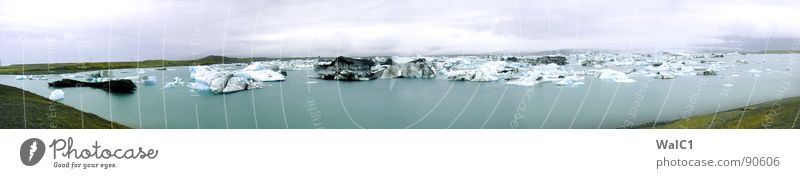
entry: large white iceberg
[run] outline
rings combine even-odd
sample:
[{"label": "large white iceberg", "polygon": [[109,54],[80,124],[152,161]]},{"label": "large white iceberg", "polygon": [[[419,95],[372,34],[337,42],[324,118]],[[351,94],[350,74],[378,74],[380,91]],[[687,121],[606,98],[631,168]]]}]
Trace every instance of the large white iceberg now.
[{"label": "large white iceberg", "polygon": [[250,65],[247,71],[227,71],[216,67],[206,66],[196,66],[191,69],[191,76],[194,81],[194,83],[189,84],[189,87],[196,90],[210,90],[214,93],[229,93],[244,90],[257,88],[261,88],[264,86],[259,82],[266,81],[277,81],[284,80],[284,76],[269,69],[265,69],[264,64],[260,63],[256,63]]},{"label": "large white iceberg", "polygon": [[50,93],[49,99],[54,101],[63,99],[65,93],[60,89],[56,89]]}]

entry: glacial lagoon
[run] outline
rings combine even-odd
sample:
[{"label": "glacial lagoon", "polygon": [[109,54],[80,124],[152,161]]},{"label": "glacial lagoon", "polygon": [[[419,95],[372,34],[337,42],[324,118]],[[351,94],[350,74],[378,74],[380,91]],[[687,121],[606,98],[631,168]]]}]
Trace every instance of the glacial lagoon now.
[{"label": "glacial lagoon", "polygon": [[[310,78],[315,73],[309,70],[289,71],[285,81],[264,83],[264,88],[225,94],[192,91],[186,87],[163,88],[165,84],[177,76],[189,82],[191,67],[171,67],[166,70],[148,70],[144,75],[156,76],[159,80],[153,85],[138,84],[138,89],[132,94],[117,94],[90,88],[60,88],[66,93],[60,102],[134,128],[157,129],[190,129],[194,128],[215,129],[274,129],[297,128],[307,129],[320,128],[337,129],[341,128],[412,129],[429,128],[434,129],[451,128],[455,129],[564,128],[594,129],[599,128],[616,128],[655,121],[669,121],[685,116],[722,111],[768,101],[783,97],[798,96],[800,83],[800,55],[746,55],[718,59],[730,67],[712,76],[681,76],[666,80],[638,75],[629,76],[637,82],[621,83],[587,76],[581,86],[559,86],[549,83],[527,86],[507,85],[505,81],[487,82],[449,81],[442,75],[432,78],[417,79],[413,78],[382,79],[366,81],[335,81]],[[47,80],[16,80],[14,75],[1,75],[0,83],[21,88],[46,97],[55,89],[47,87]],[[117,77],[137,76],[137,69],[113,70]],[[583,67],[572,61],[564,67],[577,69]],[[622,71],[630,67],[610,67]],[[735,60],[746,60],[747,64],[736,63]],[[53,75],[49,81],[57,80],[59,75]]]}]

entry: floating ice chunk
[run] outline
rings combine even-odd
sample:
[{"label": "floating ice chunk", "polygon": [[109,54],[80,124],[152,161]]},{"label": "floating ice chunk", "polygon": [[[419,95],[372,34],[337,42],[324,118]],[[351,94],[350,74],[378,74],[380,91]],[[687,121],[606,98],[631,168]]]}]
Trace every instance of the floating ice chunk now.
[{"label": "floating ice chunk", "polygon": [[15,78],[15,80],[22,80],[26,79],[26,77],[22,75],[16,75]]},{"label": "floating ice chunk", "polygon": [[142,69],[139,69],[137,72],[137,74],[142,74],[146,73],[146,70]]},{"label": "floating ice chunk", "polygon": [[274,67],[265,62],[253,62],[253,63],[249,65],[242,69],[242,71],[249,71],[266,70],[272,70],[273,68]]},{"label": "floating ice chunk", "polygon": [[746,72],[751,73],[759,73],[763,71],[756,69],[755,69],[751,69]]},{"label": "floating ice chunk", "polygon": [[450,71],[445,73],[445,75],[447,75],[448,80],[463,80],[468,81],[473,79],[476,71],[474,70],[457,70],[455,71]]},{"label": "floating ice chunk", "polygon": [[65,93],[60,89],[56,89],[50,93],[49,99],[54,101],[63,99]]},{"label": "floating ice chunk", "polygon": [[204,83],[197,82],[193,82],[188,85],[189,88],[196,90],[203,91],[210,90],[210,86]]},{"label": "floating ice chunk", "polygon": [[156,84],[157,80],[157,77],[155,76],[143,76],[141,79],[142,82],[146,85],[152,85]]},{"label": "floating ice chunk", "polygon": [[612,79],[623,78],[627,78],[626,74],[625,74],[622,72],[617,71],[610,69],[603,69],[602,71],[601,69],[599,76],[598,74],[598,78],[603,79]]},{"label": "floating ice chunk", "polygon": [[391,58],[393,62],[398,63],[405,63],[416,60],[415,58],[409,57],[396,56],[392,56]]},{"label": "floating ice chunk", "polygon": [[731,87],[734,85],[732,84],[723,84],[723,86],[727,87]]},{"label": "floating ice chunk", "polygon": [[451,71],[446,73],[447,77],[448,75],[448,80],[460,80],[478,82],[495,81],[499,79],[488,72],[481,70],[458,70],[456,71]]},{"label": "floating ice chunk", "polygon": [[527,71],[525,75],[517,79],[507,82],[505,83],[511,85],[529,86],[533,86],[539,83],[542,78],[542,76],[534,72],[530,71]]},{"label": "floating ice chunk", "polygon": [[229,93],[244,90],[248,89],[248,82],[246,78],[238,77],[232,77],[229,79],[228,80],[226,85],[223,90],[222,88],[222,93]]},{"label": "floating ice chunk", "polygon": [[597,78],[604,79],[610,79],[616,82],[621,83],[626,83],[635,82],[635,80],[628,78],[628,77],[625,73],[617,71],[610,69],[604,69],[598,72],[600,72],[600,73]]},{"label": "floating ice chunk", "polygon": [[584,84],[583,82],[579,82],[579,80],[583,80],[584,78],[585,77],[577,76],[567,76],[560,80],[560,81],[555,83],[556,85],[563,86],[579,86]]},{"label": "floating ice chunk", "polygon": [[182,84],[183,83],[181,78],[179,77],[174,77],[173,81],[171,82],[166,83],[164,87],[165,88],[171,88]]},{"label": "floating ice chunk", "polygon": [[235,76],[239,77],[252,79],[258,81],[264,82],[271,81],[281,81],[285,80],[285,76],[284,76],[280,73],[273,71],[269,69],[265,69],[263,70],[250,70],[237,72],[236,71]]},{"label": "floating ice chunk", "polygon": [[221,69],[215,67],[205,66],[196,66],[191,69],[191,73],[190,75],[195,81],[204,83],[207,85],[211,85],[213,80],[222,77],[224,74]]},{"label": "floating ice chunk", "polygon": [[613,79],[613,81],[620,83],[628,83],[637,82],[634,80],[629,78],[626,78],[622,79]]},{"label": "floating ice chunk", "polygon": [[497,81],[498,79],[498,78],[494,76],[487,71],[483,70],[478,70],[475,74],[473,79],[470,81],[478,82]]},{"label": "floating ice chunk", "polygon": [[214,78],[208,83],[211,91],[215,93],[222,93],[226,86],[228,82],[228,80],[233,76],[229,74],[227,74],[221,77]]}]

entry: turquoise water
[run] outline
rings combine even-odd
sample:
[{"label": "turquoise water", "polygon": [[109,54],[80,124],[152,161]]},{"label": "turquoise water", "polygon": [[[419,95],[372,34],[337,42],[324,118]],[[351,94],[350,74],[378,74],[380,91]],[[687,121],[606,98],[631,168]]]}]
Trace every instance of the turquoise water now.
[{"label": "turquoise water", "polygon": [[[157,85],[140,85],[134,94],[110,94],[98,89],[84,88],[63,88],[66,97],[59,102],[135,128],[269,128],[273,129],[294,128],[522,128],[613,128],[656,120],[663,121],[676,119],[686,115],[702,114],[745,106],[775,99],[800,95],[800,75],[796,75],[800,67],[800,55],[748,55],[723,59],[731,68],[721,71],[715,76],[680,76],[671,80],[660,80],[642,76],[633,76],[635,83],[622,83],[586,77],[585,85],[574,87],[562,87],[547,83],[531,87],[508,85],[503,82],[470,82],[445,80],[443,76],[433,79],[386,79],[354,82],[318,80],[306,77],[314,71],[290,71],[285,82],[267,82],[265,88],[220,95],[192,92],[187,87],[163,88],[164,82],[172,81],[172,77],[181,77],[185,81],[190,80],[188,67],[175,67],[165,71],[148,71],[145,75],[156,75],[159,80]],[[54,88],[47,88],[46,81],[18,80],[6,75],[0,77],[0,83],[18,87],[46,97]],[[117,76],[136,75],[136,69],[116,70]],[[758,77],[746,71],[751,69],[762,69]],[[734,64],[737,59],[747,60],[750,64]],[[579,68],[574,64],[570,64],[570,68]]]}]

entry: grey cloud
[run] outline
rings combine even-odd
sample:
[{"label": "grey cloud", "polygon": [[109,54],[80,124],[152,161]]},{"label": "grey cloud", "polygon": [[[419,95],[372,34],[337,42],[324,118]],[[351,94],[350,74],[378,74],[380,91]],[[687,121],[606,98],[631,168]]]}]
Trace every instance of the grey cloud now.
[{"label": "grey cloud", "polygon": [[[75,0],[68,3],[52,0],[8,0],[0,2],[0,55],[4,65],[22,63],[161,59],[188,59],[207,55],[254,56],[423,55],[504,52],[525,52],[560,49],[584,48],[637,49],[699,49],[718,43],[722,46],[731,42],[729,36],[739,36],[749,39],[764,39],[768,38],[795,39],[800,37],[800,12],[793,10],[800,6],[800,1],[687,1],[646,0],[634,1],[607,0],[595,1],[571,0],[527,1],[499,0],[434,1],[426,0],[398,1],[313,0],[309,1],[283,1],[261,0],[221,1],[184,0],[172,1],[116,1],[126,6],[108,4],[93,6],[99,0]],[[762,46],[763,40],[742,40],[746,47]],[[67,10],[50,7],[53,3],[75,7]],[[792,48],[786,45],[779,45],[775,48]],[[29,9],[9,9],[13,7],[24,7]]]}]

